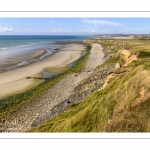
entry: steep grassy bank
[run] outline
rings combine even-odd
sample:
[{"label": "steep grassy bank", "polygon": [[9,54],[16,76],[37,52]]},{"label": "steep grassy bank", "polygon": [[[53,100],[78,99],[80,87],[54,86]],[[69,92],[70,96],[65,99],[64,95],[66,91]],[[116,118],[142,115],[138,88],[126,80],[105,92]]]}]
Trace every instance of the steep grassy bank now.
[{"label": "steep grassy bank", "polygon": [[0,101],[0,118],[5,117],[5,115],[10,115],[8,114],[20,108],[26,103],[32,101],[32,98],[34,98],[34,96],[39,94],[43,91],[49,88],[51,88],[63,78],[67,76],[69,74],[73,72],[79,72],[83,69],[86,62],[90,53],[91,46],[89,45],[87,45],[87,50],[86,48],[87,53],[81,58],[77,61],[75,62],[74,66],[69,68],[66,72],[62,73],[55,77],[51,79],[47,80],[43,83],[35,88],[24,93],[16,95]]},{"label": "steep grassy bank", "polygon": [[[37,127],[30,130],[30,132],[149,132],[150,130],[150,117],[149,119],[150,111],[149,107],[150,101],[150,59],[149,55],[150,51],[150,40],[88,40],[87,43],[93,43],[91,42],[99,43],[104,46],[108,53],[109,58],[105,63],[97,68],[101,68],[111,66],[115,66],[117,62],[120,66],[120,67],[109,70],[109,74],[113,77],[109,78],[107,86],[104,88],[95,92],[80,102],[72,105],[63,113],[51,119],[46,121],[41,125]],[[122,50],[126,50],[130,52],[130,55],[125,59],[127,59],[134,55],[137,57],[137,60],[132,60],[129,64],[125,65],[125,61],[124,64],[122,60],[126,58],[121,55]]]}]

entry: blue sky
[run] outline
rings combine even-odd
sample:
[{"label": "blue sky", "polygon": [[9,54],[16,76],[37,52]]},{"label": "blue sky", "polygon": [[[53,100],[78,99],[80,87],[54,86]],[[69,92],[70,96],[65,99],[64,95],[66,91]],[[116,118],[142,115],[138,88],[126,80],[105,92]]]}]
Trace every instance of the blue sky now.
[{"label": "blue sky", "polygon": [[79,35],[108,34],[150,34],[150,18],[0,18],[0,35]]}]

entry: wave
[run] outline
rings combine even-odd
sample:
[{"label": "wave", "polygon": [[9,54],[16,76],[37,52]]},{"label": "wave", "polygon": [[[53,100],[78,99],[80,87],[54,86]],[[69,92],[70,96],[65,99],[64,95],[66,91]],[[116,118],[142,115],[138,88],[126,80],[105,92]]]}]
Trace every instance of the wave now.
[{"label": "wave", "polygon": [[32,41],[28,42],[25,42],[21,43],[18,41],[17,40],[15,44],[15,42],[11,44],[11,43],[0,44],[0,52],[5,51],[15,51],[16,50],[17,51],[34,49],[41,48],[45,46],[47,46],[53,43],[53,42],[48,41],[36,42],[35,41],[31,42]]}]

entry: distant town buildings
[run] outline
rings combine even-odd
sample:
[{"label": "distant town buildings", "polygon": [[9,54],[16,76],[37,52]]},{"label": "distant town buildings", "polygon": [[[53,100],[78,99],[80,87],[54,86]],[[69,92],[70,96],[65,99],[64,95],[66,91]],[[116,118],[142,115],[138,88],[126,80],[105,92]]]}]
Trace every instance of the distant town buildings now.
[{"label": "distant town buildings", "polygon": [[96,35],[91,35],[91,38],[98,39],[150,39],[150,34],[100,34],[102,35],[98,34]]}]

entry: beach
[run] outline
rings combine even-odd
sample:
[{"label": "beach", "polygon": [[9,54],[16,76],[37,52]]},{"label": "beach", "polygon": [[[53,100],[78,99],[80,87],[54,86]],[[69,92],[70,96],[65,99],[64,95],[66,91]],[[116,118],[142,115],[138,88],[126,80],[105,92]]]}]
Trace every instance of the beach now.
[{"label": "beach", "polygon": [[[68,106],[72,103],[73,103],[77,102],[81,100],[92,93],[94,89],[96,90],[100,88],[99,86],[103,84],[105,80],[103,75],[100,75],[101,70],[99,73],[95,71],[96,67],[103,63],[105,60],[102,46],[98,44],[92,44],[92,47],[91,52],[84,68],[80,73],[73,72],[61,80],[51,88],[45,90],[39,94],[32,98],[30,102],[25,104],[24,106],[5,117],[3,121],[4,122],[2,127],[0,128],[4,132],[23,132],[42,123],[42,122],[59,114],[66,110]],[[96,81],[92,82],[99,85],[91,87],[91,85],[87,85],[88,86],[84,87],[84,91],[82,95],[79,93],[83,91],[77,88],[82,85],[82,82],[87,82],[89,83],[91,79]],[[71,53],[68,48],[67,53],[71,54],[72,58],[76,59],[75,58],[79,57],[79,53],[75,52]],[[72,60],[73,59],[66,59],[65,61],[61,60],[65,64],[57,64],[58,67],[63,66]],[[61,55],[62,55],[63,51],[59,53],[56,54]],[[56,59],[56,55],[53,55],[54,58]],[[16,122],[12,125],[11,122]],[[97,81],[96,76],[98,76],[98,80]],[[81,52],[79,49],[76,51]],[[5,123],[5,122],[9,122],[10,124]],[[79,46],[80,48],[83,47]],[[66,57],[69,58],[71,57]]]},{"label": "beach", "polygon": [[[32,63],[28,65],[21,66],[12,70],[2,73],[0,73],[0,99],[5,98],[6,98],[15,94],[18,94],[26,91],[36,86],[45,81],[43,78],[43,76],[42,72],[45,71],[49,73],[56,73],[56,74],[64,70],[64,67],[66,67],[73,62],[78,59],[79,59],[82,53],[85,49],[85,46],[80,44],[74,44],[76,43],[72,44],[68,44],[67,47],[60,48],[59,50],[51,55],[46,56],[45,58],[36,62]],[[39,50],[28,56],[33,59],[43,55],[45,52],[45,50]],[[40,80],[38,79],[36,78],[40,78]],[[29,79],[27,78],[30,77]]]}]

